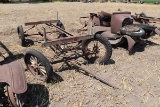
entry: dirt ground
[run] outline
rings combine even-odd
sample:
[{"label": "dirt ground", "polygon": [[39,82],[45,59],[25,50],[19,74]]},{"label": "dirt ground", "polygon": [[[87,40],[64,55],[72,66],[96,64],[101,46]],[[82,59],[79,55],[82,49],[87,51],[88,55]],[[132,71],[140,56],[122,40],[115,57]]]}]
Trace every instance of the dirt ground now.
[{"label": "dirt ground", "polygon": [[[47,107],[45,106],[54,107],[160,107],[160,61],[159,63],[160,55],[160,39],[157,35],[150,38],[146,41],[147,44],[145,48],[140,50],[133,55],[129,55],[127,50],[120,48],[113,49],[113,53],[111,59],[107,65],[97,65],[99,64],[90,65],[93,69],[98,70],[97,74],[101,75],[114,85],[120,89],[116,90],[102,83],[97,80],[83,74],[70,69],[55,73],[59,74],[63,79],[63,81],[54,84],[52,83],[47,83],[39,81],[32,76],[31,73],[26,70],[26,75],[28,83],[29,95],[30,102],[28,103],[28,107]],[[59,15],[59,19],[64,23],[66,30],[72,33],[78,28],[82,27],[79,23],[79,16],[87,16],[91,12],[98,12],[102,10],[108,12],[113,12],[119,9],[123,11],[131,11],[134,15],[135,11],[136,13],[145,12],[149,16],[160,17],[160,5],[138,4],[112,3],[81,3],[75,2],[71,3],[63,2],[64,3],[57,2],[54,3],[39,3],[31,4],[27,3],[13,4],[0,4],[0,35],[1,41],[13,54],[17,56],[23,64],[25,68],[26,68],[22,57],[18,57],[25,52],[30,49],[35,49],[40,51],[48,57],[52,55],[52,52],[47,48],[42,48],[40,44],[36,42],[34,46],[26,47],[22,47],[18,44],[17,27],[18,25],[22,25],[26,22],[45,20],[50,20],[57,19],[56,15],[58,10]],[[60,65],[53,65],[54,70],[56,71]],[[1,49],[1,52],[7,57],[7,53]]]}]

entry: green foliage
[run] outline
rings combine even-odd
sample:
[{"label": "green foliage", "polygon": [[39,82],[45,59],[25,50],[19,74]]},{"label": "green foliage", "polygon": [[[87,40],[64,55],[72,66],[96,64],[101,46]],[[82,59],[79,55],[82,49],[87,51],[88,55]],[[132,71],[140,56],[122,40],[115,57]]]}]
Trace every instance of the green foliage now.
[{"label": "green foliage", "polygon": [[141,2],[139,1],[146,3],[153,3],[151,4],[158,2],[156,3],[160,3],[160,0],[109,0],[112,2],[128,2],[126,1],[131,2]]},{"label": "green foliage", "polygon": [[[145,3],[151,3],[160,2],[160,0],[141,0],[142,1]],[[137,2],[141,1],[139,0],[133,0],[133,1]]]},{"label": "green foliage", "polygon": [[34,3],[39,2],[52,2],[52,0],[30,0],[28,1],[33,3],[36,2]]},{"label": "green foliage", "polygon": [[64,2],[65,1],[69,1],[67,0],[53,0],[55,1]]},{"label": "green foliage", "polygon": [[67,1],[69,0],[51,0],[53,1],[57,1],[62,2]]}]

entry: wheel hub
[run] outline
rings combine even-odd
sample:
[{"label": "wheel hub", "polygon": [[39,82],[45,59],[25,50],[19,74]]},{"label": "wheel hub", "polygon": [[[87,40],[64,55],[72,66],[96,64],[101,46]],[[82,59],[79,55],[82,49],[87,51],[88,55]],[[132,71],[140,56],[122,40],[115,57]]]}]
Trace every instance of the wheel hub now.
[{"label": "wheel hub", "polygon": [[96,44],[93,48],[93,52],[95,53],[99,53],[99,49],[97,45]]}]

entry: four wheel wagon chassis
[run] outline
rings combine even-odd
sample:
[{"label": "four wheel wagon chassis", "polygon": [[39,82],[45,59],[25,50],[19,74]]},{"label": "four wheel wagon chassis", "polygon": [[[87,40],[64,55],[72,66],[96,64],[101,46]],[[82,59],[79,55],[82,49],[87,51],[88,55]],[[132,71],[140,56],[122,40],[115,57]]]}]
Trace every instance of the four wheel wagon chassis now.
[{"label": "four wheel wagon chassis", "polygon": [[[108,40],[104,38],[100,35],[81,35],[75,36],[64,30],[64,27],[60,20],[53,20],[49,21],[45,21],[33,22],[25,23],[26,26],[32,25],[32,27],[26,31],[36,28],[38,30],[38,34],[32,34],[30,35],[23,31],[23,27],[21,26],[18,27],[19,38],[20,38],[22,47],[23,46],[27,44],[25,44],[25,40],[26,36],[31,38],[36,36],[34,35],[41,35],[43,38],[42,47],[48,46],[54,51],[55,55],[48,61],[43,54],[42,54],[35,50],[32,50],[26,53],[25,58],[25,62],[28,68],[35,76],[40,75],[40,79],[42,76],[46,80],[48,79],[51,73],[51,68],[50,65],[49,63],[53,64],[63,62],[69,65],[75,66],[83,70],[93,77],[110,86],[111,87],[116,88],[116,87],[110,84],[106,79],[102,78],[102,76],[98,75],[90,68],[84,65],[84,64],[77,60],[78,58],[82,57],[88,60],[89,62],[94,63],[94,62],[103,63],[107,62],[110,58],[112,53],[112,48]],[[48,32],[47,31],[45,27],[41,28],[44,30],[39,29],[38,26],[40,24],[44,24],[52,28],[56,28],[55,30]],[[50,34],[54,33],[58,34],[58,38],[54,39],[51,40],[47,37],[50,32]],[[52,23],[57,23],[57,25],[56,25]],[[91,46],[90,50],[89,48],[90,44]],[[102,44],[102,50],[100,47]],[[42,59],[46,61],[44,63]],[[41,71],[40,72],[40,73],[37,72]],[[43,65],[43,70],[42,68]],[[50,70],[46,70],[49,69],[50,69]]]}]

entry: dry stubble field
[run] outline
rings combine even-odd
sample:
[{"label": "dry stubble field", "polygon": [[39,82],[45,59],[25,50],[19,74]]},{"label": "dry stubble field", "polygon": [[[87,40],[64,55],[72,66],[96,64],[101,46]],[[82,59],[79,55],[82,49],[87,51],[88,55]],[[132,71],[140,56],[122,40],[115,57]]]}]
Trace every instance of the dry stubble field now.
[{"label": "dry stubble field", "polygon": [[[74,70],[66,70],[62,72],[57,72],[63,79],[63,81],[55,84],[48,84],[37,80],[32,76],[30,72],[26,71],[27,80],[29,84],[29,95],[30,101],[28,105],[33,107],[37,106],[42,107],[50,106],[51,107],[160,107],[160,61],[159,63],[160,55],[160,38],[156,35],[148,40],[147,45],[142,52],[137,52],[133,55],[128,55],[128,51],[121,48],[113,49],[112,61],[107,65],[88,65],[95,69],[99,69],[99,72],[96,74],[100,74],[114,85],[120,88],[118,90],[114,90],[108,86],[88,76],[86,76]],[[57,2],[53,3],[44,3],[30,4],[26,3],[20,4],[0,4],[0,34],[1,42],[14,54],[21,54],[25,53],[28,49],[36,49],[40,51],[44,54],[49,57],[52,52],[47,48],[41,48],[37,42],[34,46],[26,47],[21,47],[18,43],[18,38],[16,29],[18,25],[22,25],[26,22],[35,21],[56,19],[56,12],[59,11],[59,19],[64,23],[66,30],[72,33],[77,29],[81,27],[78,20],[80,16],[87,16],[91,12],[97,12],[102,10],[108,12],[113,12],[118,10],[119,8],[123,11],[130,11],[133,13],[138,12],[136,13],[145,12],[149,16],[160,17],[160,5],[136,4],[109,3],[78,3]],[[58,69],[58,65],[53,65],[54,70]],[[1,49],[1,52],[6,56],[8,55]],[[25,66],[22,57],[20,60],[23,64],[25,68]]]}]

